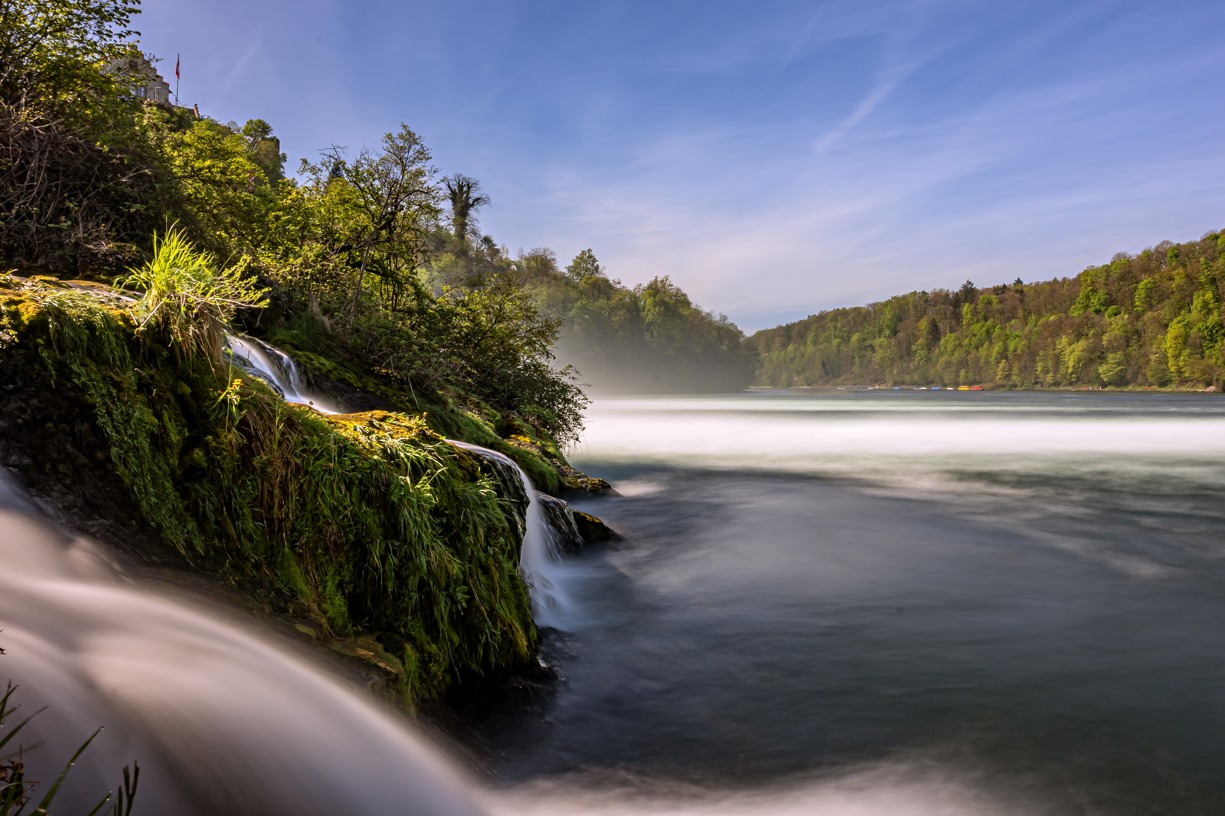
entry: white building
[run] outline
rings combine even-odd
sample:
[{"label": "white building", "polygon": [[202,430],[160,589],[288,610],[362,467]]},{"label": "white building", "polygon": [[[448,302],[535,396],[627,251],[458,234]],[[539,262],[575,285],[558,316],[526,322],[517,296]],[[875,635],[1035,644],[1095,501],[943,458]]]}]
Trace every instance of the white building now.
[{"label": "white building", "polygon": [[129,89],[134,96],[162,104],[171,104],[171,90],[167,81],[163,79],[151,63],[141,54],[138,53],[112,61],[106,70],[120,79]]}]

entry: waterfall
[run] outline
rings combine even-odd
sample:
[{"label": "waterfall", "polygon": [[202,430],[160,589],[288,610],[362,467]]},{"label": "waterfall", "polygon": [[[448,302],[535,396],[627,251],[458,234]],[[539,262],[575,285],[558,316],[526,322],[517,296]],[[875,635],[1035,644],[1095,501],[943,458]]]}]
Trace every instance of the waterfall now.
[{"label": "waterfall", "polygon": [[[214,605],[174,589],[137,584],[95,542],[70,536],[47,522],[0,468],[0,649],[0,690],[8,677],[18,686],[14,699],[20,706],[7,727],[39,711],[20,734],[27,779],[50,784],[72,754],[98,727],[103,729],[73,767],[53,806],[54,813],[86,812],[120,781],[123,764],[138,761],[141,767],[136,812],[177,816],[285,813],[409,813],[424,816],[475,816],[485,812],[480,791],[419,735],[393,715],[358,696],[320,667],[296,643],[284,642]],[[528,476],[509,458],[478,446],[455,442],[499,467],[513,489],[521,490],[528,506],[519,566],[529,585],[538,623],[555,626],[568,605],[555,577],[560,561],[545,512]],[[288,355],[254,338],[230,335],[225,342],[235,363],[269,384],[287,399],[329,414],[343,411],[305,388],[298,367]]]},{"label": "waterfall", "polygon": [[474,453],[489,461],[495,466],[512,475],[521,487],[528,501],[520,559],[520,570],[530,589],[535,620],[538,625],[561,628],[572,606],[564,587],[565,571],[555,533],[548,519],[544,506],[527,474],[513,460],[501,453],[473,444],[455,440],[447,440],[450,444]]},{"label": "waterfall", "polygon": [[116,568],[93,542],[71,538],[34,515],[0,470],[0,645],[0,675],[19,685],[13,700],[22,706],[7,727],[45,706],[20,735],[28,779],[50,783],[77,747],[99,726],[105,729],[76,763],[52,808],[53,813],[84,813],[120,781],[122,765],[137,760],[142,769],[136,801],[136,813],[193,816],[209,814],[400,813],[474,816],[482,812],[471,785],[419,737],[387,713],[357,696],[294,650],[221,611],[180,593],[137,585]]},{"label": "waterfall", "polygon": [[[527,502],[525,529],[520,556],[520,569],[530,588],[536,623],[545,626],[558,626],[569,606],[566,594],[559,584],[563,568],[557,534],[549,520],[549,515],[527,474],[512,460],[502,454],[477,445],[448,439],[451,444],[477,454],[508,474],[507,482],[520,487]],[[289,402],[308,405],[325,414],[345,413],[343,409],[306,390],[296,362],[286,353],[253,337],[227,334],[226,344],[235,363],[274,388]],[[573,537],[578,538],[577,530],[571,530]],[[568,525],[573,528],[572,516]]]},{"label": "waterfall", "polygon": [[298,366],[290,356],[276,348],[255,338],[243,335],[229,334],[226,338],[226,346],[234,363],[252,375],[264,381],[280,393],[287,402],[307,405],[324,414],[334,414],[345,413],[344,409],[325,398],[308,390],[304,383]]},{"label": "waterfall", "polygon": [[484,792],[450,765],[432,745],[387,712],[367,702],[290,647],[219,609],[182,593],[135,583],[92,542],[67,535],[37,516],[32,502],[10,485],[0,469],[0,648],[0,677],[19,684],[14,701],[22,707],[7,727],[45,706],[20,736],[28,780],[52,781],[79,745],[100,726],[105,728],[74,765],[50,812],[61,814],[85,813],[119,782],[121,766],[136,760],[142,769],[134,812],[154,816],[267,816],[271,814],[408,814],[412,816],[578,816],[622,816],[649,813],[671,816],[777,814],[781,816],[895,814],[907,816],[1016,815],[1050,808],[1021,808],[985,790],[973,774],[924,758],[854,766],[823,776],[749,790],[617,776],[611,783],[574,777]]}]

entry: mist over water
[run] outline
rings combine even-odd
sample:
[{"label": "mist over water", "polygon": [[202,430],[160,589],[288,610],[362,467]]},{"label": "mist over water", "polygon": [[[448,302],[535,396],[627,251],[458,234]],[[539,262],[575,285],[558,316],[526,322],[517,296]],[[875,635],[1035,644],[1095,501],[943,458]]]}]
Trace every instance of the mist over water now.
[{"label": "mist over water", "polygon": [[832,392],[815,394],[772,391],[727,398],[608,400],[593,405],[576,459],[604,464],[643,463],[887,479],[893,473],[909,478],[925,473],[939,475],[973,467],[1002,472],[1043,469],[1057,461],[1061,468],[1081,469],[1123,462],[1177,472],[1225,454],[1225,414],[1217,397],[1190,395],[1047,394],[973,392]]},{"label": "mist over water", "polygon": [[510,799],[532,802],[529,812],[916,814],[1225,813],[1225,463],[1225,400],[1209,395],[769,392],[724,398],[617,400],[594,404],[576,465],[609,478],[622,495],[579,504],[629,536],[620,549],[581,555],[582,576],[567,588],[585,613],[550,643],[566,681],[539,710],[491,723],[485,733]]}]

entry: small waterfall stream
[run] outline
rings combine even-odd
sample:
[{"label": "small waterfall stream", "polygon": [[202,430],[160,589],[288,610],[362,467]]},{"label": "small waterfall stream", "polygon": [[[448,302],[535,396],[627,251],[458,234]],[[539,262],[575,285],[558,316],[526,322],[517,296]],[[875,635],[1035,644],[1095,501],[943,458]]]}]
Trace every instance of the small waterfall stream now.
[{"label": "small waterfall stream", "polygon": [[309,390],[304,383],[298,366],[290,356],[278,349],[255,338],[244,335],[231,334],[226,337],[226,346],[234,363],[244,370],[268,384],[280,393],[287,402],[310,406],[321,413],[328,414],[346,413],[344,409],[327,398]]},{"label": "small waterfall stream", "polygon": [[543,505],[529,477],[513,460],[501,453],[473,444],[455,440],[447,440],[451,444],[481,456],[517,479],[528,501],[520,559],[520,570],[529,586],[533,603],[533,614],[538,625],[562,628],[572,605],[565,589],[565,569],[554,532]]}]

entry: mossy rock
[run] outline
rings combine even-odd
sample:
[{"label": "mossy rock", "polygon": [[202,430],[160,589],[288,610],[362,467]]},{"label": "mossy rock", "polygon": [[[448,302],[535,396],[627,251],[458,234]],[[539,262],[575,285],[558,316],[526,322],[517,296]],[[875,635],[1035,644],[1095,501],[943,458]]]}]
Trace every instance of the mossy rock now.
[{"label": "mossy rock", "polygon": [[572,509],[575,525],[585,545],[596,544],[605,544],[624,540],[623,536],[605,524],[602,520],[595,516],[581,511]]}]

